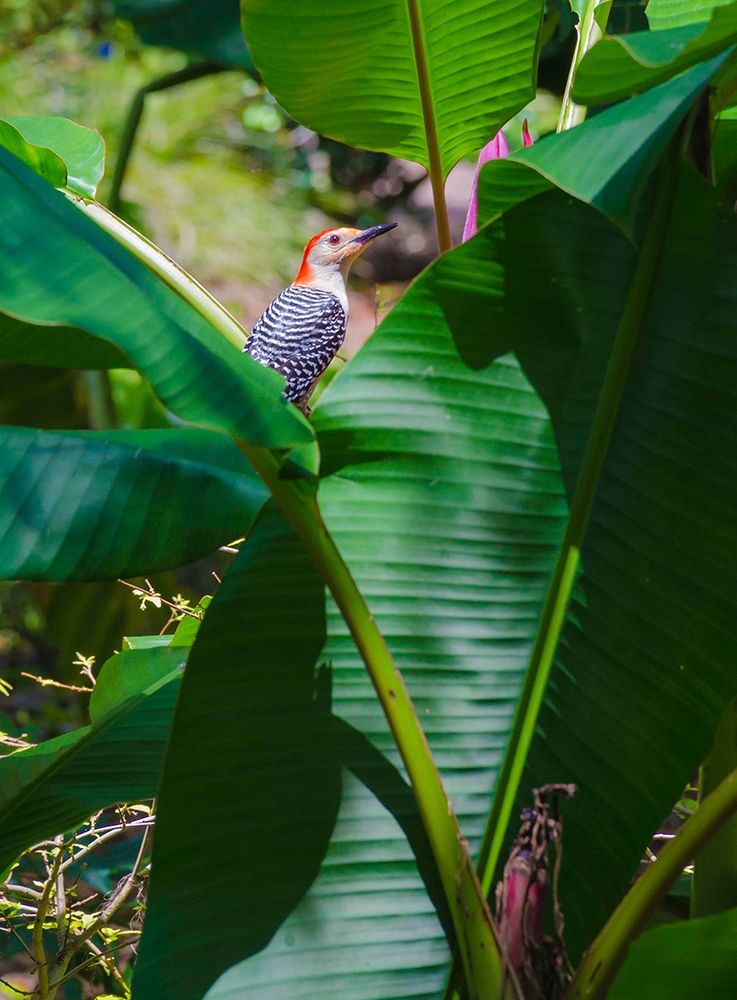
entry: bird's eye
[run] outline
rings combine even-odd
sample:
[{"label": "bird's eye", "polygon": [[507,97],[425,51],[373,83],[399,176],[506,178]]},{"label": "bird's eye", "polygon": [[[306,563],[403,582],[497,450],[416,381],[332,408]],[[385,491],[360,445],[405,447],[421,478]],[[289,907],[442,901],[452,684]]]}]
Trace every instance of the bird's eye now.
[{"label": "bird's eye", "polygon": [[332,245],[336,245],[340,243],[341,239],[339,235],[335,233],[329,236],[328,242]]}]

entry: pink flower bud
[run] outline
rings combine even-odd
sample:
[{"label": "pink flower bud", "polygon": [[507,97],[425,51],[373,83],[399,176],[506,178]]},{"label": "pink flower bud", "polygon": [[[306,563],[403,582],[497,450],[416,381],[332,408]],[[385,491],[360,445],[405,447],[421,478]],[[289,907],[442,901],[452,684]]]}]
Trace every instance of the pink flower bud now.
[{"label": "pink flower bud", "polygon": [[482,166],[490,160],[504,157],[509,154],[509,147],[504,133],[501,129],[480,151],[477,163],[473,177],[467,215],[462,236],[462,242],[466,242],[477,232],[478,196],[477,190],[479,173]]},{"label": "pink flower bud", "polygon": [[[490,160],[506,157],[510,152],[506,137],[501,129],[488,144],[484,146],[480,152],[473,177],[467,215],[463,231],[462,242],[467,242],[477,231],[478,195],[477,191],[479,174],[482,166]],[[524,147],[533,146],[533,140],[529,132],[527,120],[525,118],[522,123],[522,137]]]}]

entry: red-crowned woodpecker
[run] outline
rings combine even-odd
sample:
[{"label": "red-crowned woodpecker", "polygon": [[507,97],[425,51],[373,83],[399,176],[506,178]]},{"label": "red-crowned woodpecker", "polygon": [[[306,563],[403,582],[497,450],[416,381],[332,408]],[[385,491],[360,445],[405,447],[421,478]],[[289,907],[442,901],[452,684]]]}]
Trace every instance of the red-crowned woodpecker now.
[{"label": "red-crowned woodpecker", "polygon": [[260,363],[276,370],[285,376],[287,381],[283,396],[305,411],[314,386],[342,345],[345,337],[349,311],[345,280],[351,265],[374,238],[394,228],[396,222],[360,230],[349,228],[331,228],[317,234],[306,244],[300,269],[295,280],[273,300],[256,323],[243,350]]}]

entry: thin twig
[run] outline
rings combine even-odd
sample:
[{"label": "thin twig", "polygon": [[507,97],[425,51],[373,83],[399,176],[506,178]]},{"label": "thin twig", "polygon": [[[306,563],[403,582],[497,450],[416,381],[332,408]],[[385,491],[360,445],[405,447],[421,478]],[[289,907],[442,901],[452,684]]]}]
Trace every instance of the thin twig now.
[{"label": "thin twig", "polygon": [[91,940],[87,940],[85,945],[93,954],[106,970],[116,981],[123,990],[126,998],[131,996],[130,988],[111,956],[115,953],[113,949],[107,952],[100,948]]},{"label": "thin twig", "polygon": [[[56,990],[67,981],[72,978],[79,975],[80,972],[98,963],[99,959],[94,956],[77,963],[70,973],[65,969],[64,974],[55,981],[54,986]],[[101,957],[107,957],[114,954],[124,948],[131,946],[126,942],[121,942],[120,944],[110,947],[106,950],[101,950]],[[87,943],[85,940],[84,944],[86,947]]]},{"label": "thin twig", "polygon": [[143,861],[151,835],[151,829],[149,825],[144,833],[136,860],[131,872],[122,878],[108,900],[100,910],[97,917],[75,940],[76,947],[86,942],[104,926],[108,923],[116,912],[127,900],[134,886],[138,880]]},{"label": "thin twig", "polygon": [[96,839],[85,845],[78,842],[74,845],[76,853],[66,861],[62,867],[62,872],[90,853],[103,843],[129,830],[142,828],[147,829],[153,826],[155,819],[153,815],[144,818],[112,827],[100,828]]},{"label": "thin twig", "polygon": [[94,689],[91,687],[72,685],[57,681],[50,678],[46,678],[26,672],[21,672],[21,676],[30,679],[44,687],[51,686],[74,692],[85,693],[91,693]]},{"label": "thin twig", "polygon": [[201,620],[201,613],[194,608],[190,608],[181,603],[172,602],[163,597],[153,586],[149,580],[145,578],[145,583],[149,590],[145,590],[141,585],[136,585],[119,577],[119,583],[136,592],[143,597],[156,598],[164,605],[175,610],[178,614],[185,615]]},{"label": "thin twig", "polygon": [[27,898],[35,900],[40,900],[42,896],[41,892],[30,887],[19,884],[9,883],[5,883],[5,889],[7,892],[26,897]]},{"label": "thin twig", "polygon": [[0,733],[0,744],[6,745],[15,749],[27,749],[32,747],[36,744],[28,741],[24,738],[27,734],[23,733],[21,737],[12,737],[6,733]]},{"label": "thin twig", "polygon": [[37,912],[37,905],[13,902],[13,905],[17,912],[25,915],[34,916]]},{"label": "thin twig", "polygon": [[17,930],[11,920],[6,917],[6,921],[8,925],[9,930],[25,952],[34,961],[34,957],[30,948],[26,942]]},{"label": "thin twig", "polygon": [[172,611],[168,619],[164,625],[161,629],[158,635],[162,636],[166,633],[168,629],[173,623],[177,621],[178,614],[176,611]]}]

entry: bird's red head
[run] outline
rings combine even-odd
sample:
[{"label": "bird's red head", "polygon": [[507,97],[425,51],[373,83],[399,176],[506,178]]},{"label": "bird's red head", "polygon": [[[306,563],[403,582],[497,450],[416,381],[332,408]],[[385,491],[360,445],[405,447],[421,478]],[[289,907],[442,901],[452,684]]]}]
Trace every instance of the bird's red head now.
[{"label": "bird's red head", "polygon": [[318,233],[309,240],[305,248],[300,269],[294,283],[311,286],[320,287],[327,277],[340,273],[345,277],[352,263],[375,237],[395,227],[396,222],[372,227],[362,230],[347,227],[331,228]]}]

